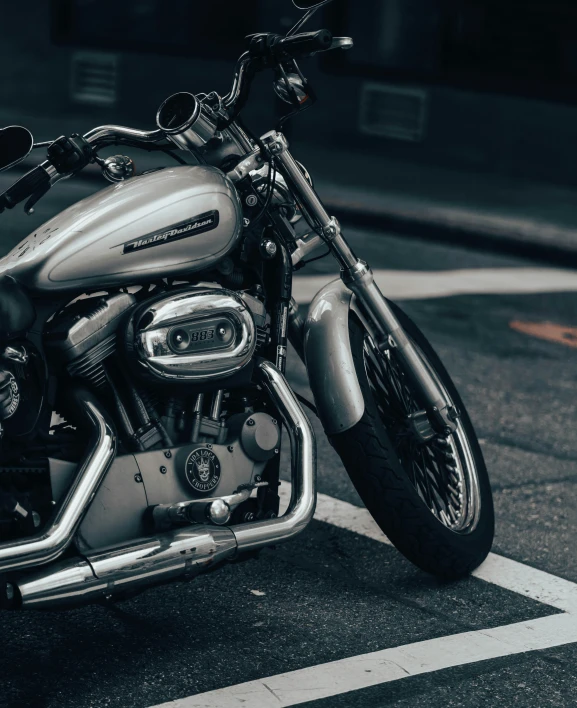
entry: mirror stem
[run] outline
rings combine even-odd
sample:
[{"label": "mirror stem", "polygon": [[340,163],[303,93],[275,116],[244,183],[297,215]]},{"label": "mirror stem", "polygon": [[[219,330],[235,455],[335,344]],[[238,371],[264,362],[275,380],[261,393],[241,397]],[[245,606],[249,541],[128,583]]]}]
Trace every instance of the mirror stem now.
[{"label": "mirror stem", "polygon": [[[316,5],[307,10],[303,16],[287,33],[287,37],[294,35],[308,20],[318,9],[332,0],[325,0],[320,2]],[[298,4],[297,6],[294,2],[293,4],[298,8]]]}]

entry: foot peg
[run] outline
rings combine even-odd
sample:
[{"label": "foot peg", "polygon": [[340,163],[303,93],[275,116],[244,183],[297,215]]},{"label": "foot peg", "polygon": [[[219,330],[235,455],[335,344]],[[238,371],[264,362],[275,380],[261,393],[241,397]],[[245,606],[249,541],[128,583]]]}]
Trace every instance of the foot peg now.
[{"label": "foot peg", "polygon": [[250,497],[253,487],[252,485],[244,489],[240,490],[231,495],[218,498],[210,498],[190,500],[169,505],[158,505],[147,508],[148,524],[152,531],[164,531],[175,527],[193,524],[214,524],[220,526],[227,524],[230,520],[232,513],[239,505]]}]

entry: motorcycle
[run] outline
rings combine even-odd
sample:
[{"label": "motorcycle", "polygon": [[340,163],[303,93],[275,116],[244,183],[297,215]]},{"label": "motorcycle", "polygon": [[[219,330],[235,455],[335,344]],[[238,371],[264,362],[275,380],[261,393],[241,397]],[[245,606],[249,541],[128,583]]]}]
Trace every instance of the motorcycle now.
[{"label": "motorcycle", "polygon": [[[411,318],[381,294],[368,264],[355,255],[337,220],[327,212],[306,169],[291,153],[281,125],[314,103],[315,94],[297,62],[322,52],[350,50],[354,42],[326,31],[298,31],[323,3],[295,4],[306,12],[286,36],[265,32],[249,36],[228,95],[176,93],[161,103],[151,132],[111,124],[37,145],[26,128],[11,125],[0,132],[0,165],[4,170],[23,160],[33,148],[46,147],[46,159],[0,195],[0,213],[26,200],[26,212],[59,181],[96,164],[112,184],[48,220],[0,261],[0,417],[2,428],[0,479],[0,605],[5,608],[48,608],[124,598],[151,586],[193,577],[229,560],[240,560],[298,535],[313,518],[316,499],[315,434],[303,406],[315,412],[371,515],[400,552],[421,569],[446,578],[464,577],[482,562],[492,546],[494,520],[490,484],[478,441],[461,399],[441,361]],[[255,74],[273,71],[275,92],[289,107],[276,129],[255,137],[240,118]],[[292,295],[292,276],[320,246],[340,263],[340,277],[319,290],[303,319]],[[133,160],[123,155],[100,157],[101,149],[116,145],[163,152],[179,163],[135,176]],[[294,392],[284,375],[289,343],[307,367],[314,404]],[[279,517],[280,455],[283,428],[290,443],[292,484],[289,508]]]}]

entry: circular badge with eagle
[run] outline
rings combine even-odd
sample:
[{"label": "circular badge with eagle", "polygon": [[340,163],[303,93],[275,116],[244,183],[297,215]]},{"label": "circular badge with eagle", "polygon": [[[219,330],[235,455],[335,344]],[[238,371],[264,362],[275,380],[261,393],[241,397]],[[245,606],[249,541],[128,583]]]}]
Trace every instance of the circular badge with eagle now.
[{"label": "circular badge with eagle", "polygon": [[190,453],[187,459],[185,469],[187,480],[194,490],[200,493],[207,493],[213,491],[219,483],[221,474],[221,466],[218,458],[212,450],[207,448],[197,448]]}]

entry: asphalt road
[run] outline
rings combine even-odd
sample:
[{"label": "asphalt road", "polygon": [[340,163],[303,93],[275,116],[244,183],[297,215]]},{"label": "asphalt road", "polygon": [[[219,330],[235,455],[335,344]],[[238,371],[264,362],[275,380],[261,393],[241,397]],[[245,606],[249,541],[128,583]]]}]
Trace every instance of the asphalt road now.
[{"label": "asphalt road", "polygon": [[[7,613],[0,615],[0,706],[47,708],[142,708],[247,681],[393,647],[548,616],[556,609],[475,578],[445,585],[415,569],[391,547],[316,519],[298,539],[243,564],[230,564],[193,582],[157,588],[114,607],[95,606],[66,612],[38,613]],[[577,348],[513,331],[511,321],[576,326],[577,294],[470,295],[408,301],[402,304],[434,344],[458,386],[479,434],[494,488],[497,524],[494,552],[577,583],[577,409]],[[541,651],[532,651],[428,673],[301,705],[338,707],[519,705],[524,706],[574,706],[577,701],[577,633],[574,644]],[[346,233],[355,250],[376,268],[428,271],[528,266],[525,261],[478,253],[388,234],[350,229]],[[339,461],[316,421],[320,491],[337,499],[361,505]],[[69,184],[45,200],[30,219],[16,211],[2,216],[3,250],[58,208],[82,195],[83,186]],[[305,370],[292,353],[288,377],[300,392],[308,393]],[[312,274],[331,273],[330,263],[321,260],[309,267]],[[271,706],[280,705],[271,694]]]}]

